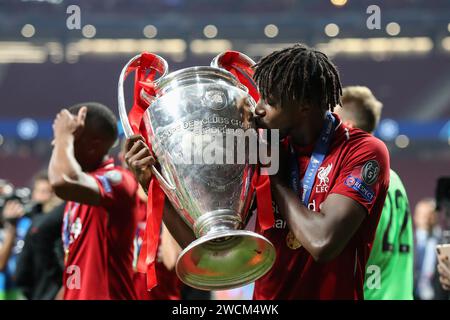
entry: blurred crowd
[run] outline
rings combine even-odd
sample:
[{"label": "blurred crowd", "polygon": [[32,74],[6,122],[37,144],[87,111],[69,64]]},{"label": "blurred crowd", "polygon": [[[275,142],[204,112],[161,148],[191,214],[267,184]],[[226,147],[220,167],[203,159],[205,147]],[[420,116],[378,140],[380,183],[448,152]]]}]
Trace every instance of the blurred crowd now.
[{"label": "blurred crowd", "polygon": [[[64,265],[64,253],[61,233],[65,203],[57,197],[53,191],[46,172],[42,171],[36,174],[32,179],[29,187],[15,187],[5,179],[0,179],[0,299],[56,299],[62,284]],[[437,209],[435,198],[427,197],[419,201],[411,212],[414,225],[414,299],[423,300],[435,300],[448,299],[448,272],[440,267],[441,275],[438,270],[439,256],[436,252],[436,245],[448,242],[444,229],[442,215]],[[253,285],[226,291],[219,291],[211,293],[184,286],[177,278],[174,269],[177,257],[181,249],[164,227],[163,227],[158,255],[158,276],[163,283],[149,295],[145,289],[145,275],[135,272],[137,290],[143,293],[139,299],[251,299]],[[145,215],[140,218],[134,241],[134,267],[136,265],[145,226]],[[136,194],[145,213],[146,195],[140,188]],[[445,268],[445,256],[440,263]],[[119,158],[123,160],[123,154],[119,154]]]}]

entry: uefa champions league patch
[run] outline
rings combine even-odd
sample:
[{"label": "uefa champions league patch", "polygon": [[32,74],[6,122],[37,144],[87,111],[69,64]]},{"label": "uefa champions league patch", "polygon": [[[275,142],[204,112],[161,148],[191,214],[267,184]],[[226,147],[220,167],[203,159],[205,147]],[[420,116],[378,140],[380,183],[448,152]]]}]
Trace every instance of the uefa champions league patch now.
[{"label": "uefa champions league patch", "polygon": [[103,187],[105,192],[108,193],[109,193],[113,190],[112,189],[111,185],[107,177],[105,176],[100,175],[96,175],[96,176],[99,180]]},{"label": "uefa champions league patch", "polygon": [[368,185],[372,185],[377,179],[380,171],[380,167],[377,161],[375,160],[370,160],[366,162],[362,168],[361,172],[361,176],[364,182]]},{"label": "uefa champions league patch", "polygon": [[116,170],[112,170],[107,172],[103,175],[111,182],[111,184],[115,185],[119,184],[122,180],[122,175],[120,171]]},{"label": "uefa champions league patch", "polygon": [[361,180],[358,178],[351,175],[346,178],[344,184],[347,186],[358,192],[364,199],[370,203],[371,203],[375,196],[375,195],[374,191]]}]

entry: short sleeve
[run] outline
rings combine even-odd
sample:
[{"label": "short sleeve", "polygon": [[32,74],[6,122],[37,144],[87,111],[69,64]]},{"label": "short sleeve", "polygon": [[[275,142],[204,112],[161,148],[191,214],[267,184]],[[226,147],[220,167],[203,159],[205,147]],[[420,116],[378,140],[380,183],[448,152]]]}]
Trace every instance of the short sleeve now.
[{"label": "short sleeve", "polygon": [[99,187],[101,198],[101,206],[108,208],[115,206],[119,206],[124,203],[128,203],[134,200],[134,196],[137,190],[137,183],[132,174],[124,170],[118,168],[114,168],[103,172],[90,174],[96,181]]},{"label": "short sleeve", "polygon": [[389,173],[390,169],[389,156],[387,149],[383,142],[374,137],[368,137],[353,145],[346,154],[346,159],[344,159],[342,168],[339,173],[335,183],[330,192],[343,195],[347,197],[351,198],[361,204],[367,211],[370,214],[376,202],[380,201],[384,202],[389,184]]}]

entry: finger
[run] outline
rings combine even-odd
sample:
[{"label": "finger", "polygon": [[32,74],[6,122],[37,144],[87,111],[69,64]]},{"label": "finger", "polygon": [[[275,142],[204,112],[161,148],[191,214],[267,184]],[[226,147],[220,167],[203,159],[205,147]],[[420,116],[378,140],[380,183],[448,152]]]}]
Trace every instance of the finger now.
[{"label": "finger", "polygon": [[147,150],[149,154],[150,152],[147,146],[143,141],[140,140],[136,142],[135,143],[127,154],[130,159],[132,157],[142,150]]},{"label": "finger", "polygon": [[88,107],[84,106],[79,109],[77,117],[77,121],[80,125],[84,125],[87,113],[87,108]]},{"label": "finger", "polygon": [[439,279],[442,285],[449,286],[450,286],[450,279],[441,276],[440,278],[439,276]]},{"label": "finger", "polygon": [[446,255],[442,253],[438,255],[438,259],[440,262],[444,262],[448,261],[448,256],[446,256]]},{"label": "finger", "polygon": [[131,156],[128,161],[131,163],[133,163],[135,161],[140,160],[149,156],[152,156],[147,148],[142,148],[144,149],[138,150],[140,151],[136,153]]},{"label": "finger", "polygon": [[450,269],[447,263],[448,262],[440,262],[438,265],[438,270],[440,274],[447,276],[450,278]]},{"label": "finger", "polygon": [[443,285],[443,289],[447,291],[450,291],[450,286]]},{"label": "finger", "polygon": [[125,150],[128,151],[132,148],[137,141],[142,140],[140,141],[144,142],[144,138],[140,135],[133,135],[126,139],[125,146]]},{"label": "finger", "polygon": [[155,160],[151,155],[140,160],[136,160],[132,162],[133,166],[133,168],[140,169],[145,169],[155,164]]}]

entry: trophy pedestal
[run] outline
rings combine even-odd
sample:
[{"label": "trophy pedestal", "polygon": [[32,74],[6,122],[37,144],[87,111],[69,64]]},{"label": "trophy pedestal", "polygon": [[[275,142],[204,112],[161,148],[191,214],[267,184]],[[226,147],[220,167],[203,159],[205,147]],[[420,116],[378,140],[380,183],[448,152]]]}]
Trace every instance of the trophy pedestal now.
[{"label": "trophy pedestal", "polygon": [[183,282],[192,287],[204,290],[222,290],[240,287],[253,282],[269,271],[275,261],[275,250],[272,244],[264,237],[253,232],[245,230],[227,229],[236,224],[236,215],[228,215],[226,210],[219,210],[201,217],[200,227],[194,230],[208,230],[205,234],[193,242],[183,250],[177,260],[176,269],[177,275]]}]

